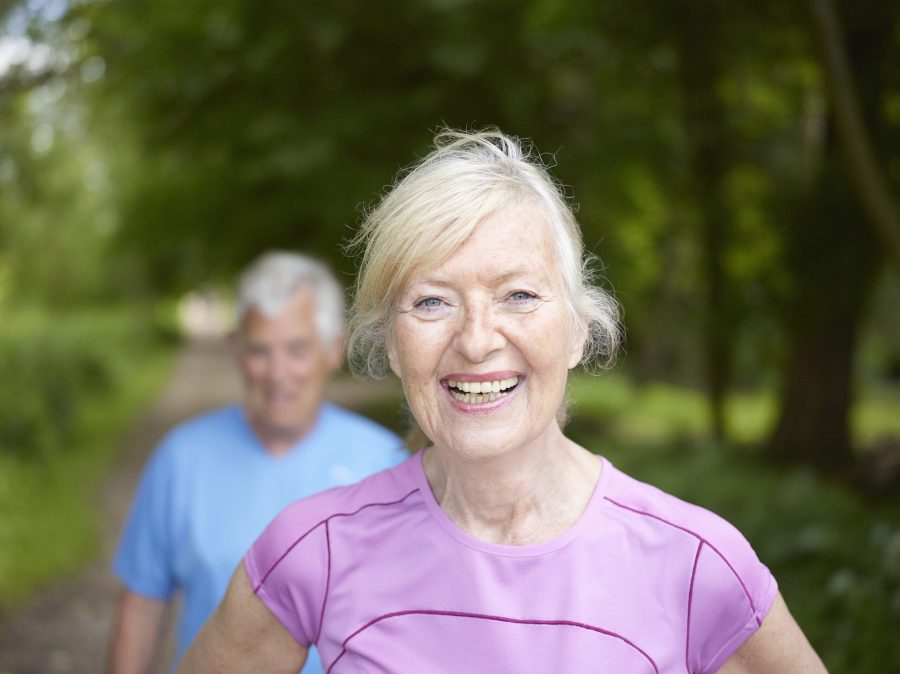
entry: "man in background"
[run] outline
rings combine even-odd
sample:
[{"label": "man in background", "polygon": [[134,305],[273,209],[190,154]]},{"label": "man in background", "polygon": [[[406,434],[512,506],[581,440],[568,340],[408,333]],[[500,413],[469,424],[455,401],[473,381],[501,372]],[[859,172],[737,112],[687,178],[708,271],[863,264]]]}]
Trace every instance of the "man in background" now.
[{"label": "man in background", "polygon": [[[407,457],[397,436],[372,421],[324,401],[326,383],[342,362],[344,300],[340,285],[325,266],[300,254],[273,252],[259,258],[242,274],[237,291],[237,326],[231,337],[232,351],[243,380],[243,404],[234,404],[197,417],[173,429],[156,449],[145,468],[112,567],[123,585],[109,655],[109,674],[145,674],[156,657],[166,604],[180,591],[183,605],[176,634],[178,660],[224,594],[231,575],[248,547],[282,508],[295,500],[327,488],[359,480],[369,474],[395,465]],[[322,672],[318,654],[311,651],[303,674]]]}]

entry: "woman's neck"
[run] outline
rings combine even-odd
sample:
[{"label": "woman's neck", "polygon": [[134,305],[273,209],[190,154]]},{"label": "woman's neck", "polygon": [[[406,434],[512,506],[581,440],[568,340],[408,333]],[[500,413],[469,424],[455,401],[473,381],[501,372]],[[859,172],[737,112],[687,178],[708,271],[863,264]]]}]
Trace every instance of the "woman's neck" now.
[{"label": "woman's neck", "polygon": [[546,434],[529,445],[493,457],[472,459],[438,447],[429,448],[423,458],[426,475],[435,497],[444,512],[455,524],[475,537],[490,542],[511,545],[533,545],[552,539],[571,527],[583,513],[594,491],[602,464],[585,450],[566,438],[555,424]]}]

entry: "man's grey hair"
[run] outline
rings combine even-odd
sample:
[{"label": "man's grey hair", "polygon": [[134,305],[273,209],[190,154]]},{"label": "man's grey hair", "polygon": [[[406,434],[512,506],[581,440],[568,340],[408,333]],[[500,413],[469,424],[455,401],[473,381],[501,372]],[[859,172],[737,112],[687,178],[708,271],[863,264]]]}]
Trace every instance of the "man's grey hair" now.
[{"label": "man's grey hair", "polygon": [[319,261],[299,253],[280,251],[266,252],[254,260],[241,275],[237,286],[236,307],[236,320],[239,328],[249,309],[253,308],[270,318],[276,316],[291,296],[300,288],[306,285],[312,289],[315,301],[315,321],[317,332],[323,344],[330,345],[343,333],[344,319],[344,293],[341,286],[327,266]]}]

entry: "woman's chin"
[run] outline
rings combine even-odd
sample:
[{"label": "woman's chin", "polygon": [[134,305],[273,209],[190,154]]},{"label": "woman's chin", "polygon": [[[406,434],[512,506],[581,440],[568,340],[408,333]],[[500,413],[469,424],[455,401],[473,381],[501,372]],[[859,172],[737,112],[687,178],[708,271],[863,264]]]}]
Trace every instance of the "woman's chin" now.
[{"label": "woman's chin", "polygon": [[522,445],[521,439],[508,432],[492,432],[483,430],[475,433],[450,434],[439,440],[435,445],[439,451],[466,461],[487,461],[515,453]]},{"label": "woman's chin", "polygon": [[491,401],[479,404],[464,404],[445,394],[438,404],[438,413],[416,416],[431,422],[425,433],[433,439],[438,450],[467,461],[489,460],[516,453],[543,436],[552,425],[556,426],[555,407],[547,404],[546,409],[530,409],[524,396],[516,395],[502,401]]}]

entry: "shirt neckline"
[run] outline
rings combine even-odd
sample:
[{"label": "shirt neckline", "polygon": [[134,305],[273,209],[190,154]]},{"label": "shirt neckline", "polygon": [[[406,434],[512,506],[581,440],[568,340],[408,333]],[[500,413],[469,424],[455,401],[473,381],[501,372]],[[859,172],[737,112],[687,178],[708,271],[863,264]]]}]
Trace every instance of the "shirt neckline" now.
[{"label": "shirt neckline", "polygon": [[613,470],[612,464],[605,457],[597,456],[602,465],[600,476],[585,510],[571,527],[557,536],[539,544],[518,546],[488,542],[473,536],[456,525],[443,511],[432,493],[425,471],[423,461],[424,450],[420,450],[410,463],[414,478],[423,500],[431,515],[446,532],[459,542],[471,548],[494,555],[510,557],[530,557],[542,555],[555,551],[569,544],[579,536],[593,518],[594,512],[600,509],[609,486]]}]

